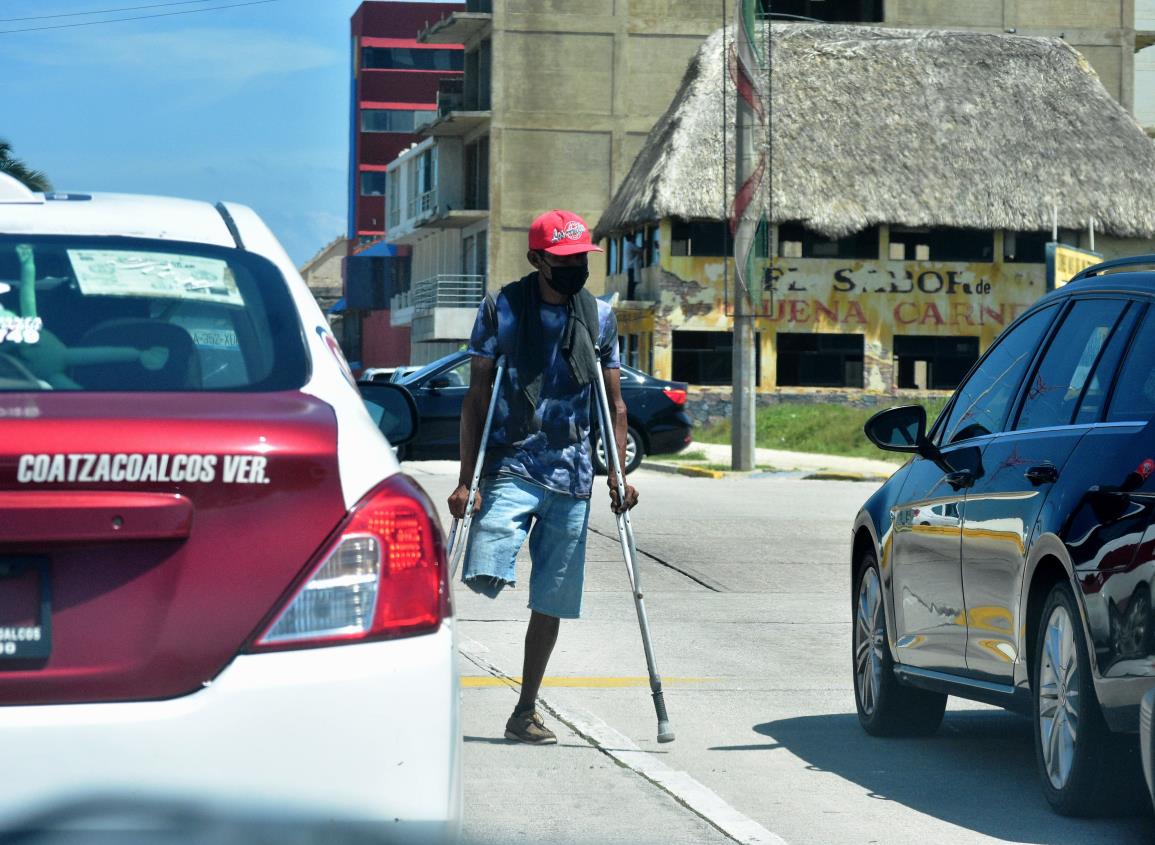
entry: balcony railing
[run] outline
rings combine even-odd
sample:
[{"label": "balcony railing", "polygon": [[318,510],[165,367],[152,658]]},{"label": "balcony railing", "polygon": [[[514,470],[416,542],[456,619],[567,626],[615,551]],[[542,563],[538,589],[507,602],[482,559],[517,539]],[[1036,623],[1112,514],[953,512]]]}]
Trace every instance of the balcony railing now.
[{"label": "balcony railing", "polygon": [[439,274],[419,281],[413,285],[411,301],[416,315],[430,314],[437,308],[463,308],[474,309],[479,306],[485,294],[485,275],[469,275]]},{"label": "balcony railing", "polygon": [[408,212],[407,219],[411,220],[425,215],[432,212],[436,206],[436,190],[430,190],[412,197],[408,200]]}]

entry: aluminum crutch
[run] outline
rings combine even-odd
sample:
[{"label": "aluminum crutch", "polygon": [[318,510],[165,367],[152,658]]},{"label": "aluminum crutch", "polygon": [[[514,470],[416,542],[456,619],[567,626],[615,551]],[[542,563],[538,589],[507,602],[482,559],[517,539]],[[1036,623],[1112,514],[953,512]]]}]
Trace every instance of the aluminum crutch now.
[{"label": "aluminum crutch", "polygon": [[505,369],[505,356],[497,358],[496,369],[490,401],[481,436],[480,443],[466,506],[464,519],[454,519],[447,542],[447,555],[449,562],[449,580],[453,580],[465,552],[474,513],[474,503],[478,489],[488,440],[495,411],[500,387]]},{"label": "aluminum crutch", "polygon": [[[674,742],[675,736],[670,726],[665,706],[660,676],[657,671],[643,597],[640,587],[640,574],[637,562],[636,546],[628,510],[616,515],[617,527],[636,608],[642,637],[653,700],[658,722],[658,743]],[[622,469],[600,359],[595,367],[602,443],[606,453],[606,465],[615,477],[620,501],[624,503],[626,498],[625,475]]]}]

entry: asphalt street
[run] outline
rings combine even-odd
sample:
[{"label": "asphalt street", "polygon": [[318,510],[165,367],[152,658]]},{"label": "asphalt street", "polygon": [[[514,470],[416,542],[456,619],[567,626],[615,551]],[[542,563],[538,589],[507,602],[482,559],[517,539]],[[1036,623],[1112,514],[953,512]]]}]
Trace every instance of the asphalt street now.
[{"label": "asphalt street", "polygon": [[[850,666],[849,530],[854,514],[877,485],[842,481],[805,481],[768,474],[718,479],[684,477],[642,470],[630,477],[642,496],[633,521],[642,558],[642,586],[676,742],[659,746],[638,625],[607,496],[595,489],[583,619],[564,623],[542,694],[545,718],[560,736],[557,747],[526,747],[503,740],[504,723],[516,700],[527,608],[528,555],[520,565],[521,582],[492,601],[455,585],[461,656],[467,842],[813,843],[1030,843],[1068,845],[1151,843],[1155,822],[1149,817],[1072,820],[1053,815],[1038,788],[1029,721],[1000,710],[954,699],[939,734],[927,739],[881,740],[867,736],[856,722]],[[445,501],[457,478],[455,463],[414,461],[404,467],[430,492],[447,522]]]}]

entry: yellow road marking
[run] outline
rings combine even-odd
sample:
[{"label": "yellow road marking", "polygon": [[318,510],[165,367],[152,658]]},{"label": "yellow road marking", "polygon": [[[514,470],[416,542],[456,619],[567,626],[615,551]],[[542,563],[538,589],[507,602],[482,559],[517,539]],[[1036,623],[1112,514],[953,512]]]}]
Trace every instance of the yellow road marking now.
[{"label": "yellow road marking", "polygon": [[[649,687],[649,677],[583,677],[560,676],[544,678],[542,687],[604,688]],[[478,688],[520,685],[521,677],[515,677],[508,679],[489,675],[460,677],[461,687]],[[707,678],[662,678],[663,686],[670,684],[706,683],[714,679]]]}]

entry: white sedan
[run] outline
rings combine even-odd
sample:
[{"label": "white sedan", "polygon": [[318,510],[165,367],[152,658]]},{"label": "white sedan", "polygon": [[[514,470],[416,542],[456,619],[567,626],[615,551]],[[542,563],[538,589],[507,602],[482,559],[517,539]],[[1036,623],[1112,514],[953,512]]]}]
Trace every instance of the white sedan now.
[{"label": "white sedan", "polygon": [[243,206],[125,195],[35,194],[0,175],[0,738],[4,775],[0,796],[0,830],[53,803],[101,795],[112,801],[172,800],[242,808],[248,815],[368,825],[400,840],[453,838],[461,827],[461,741],[452,613],[439,521],[425,491],[401,473],[384,433],[403,443],[417,424],[412,399],[397,385],[366,385],[367,409],[327,322],[281,246],[253,211]]}]

